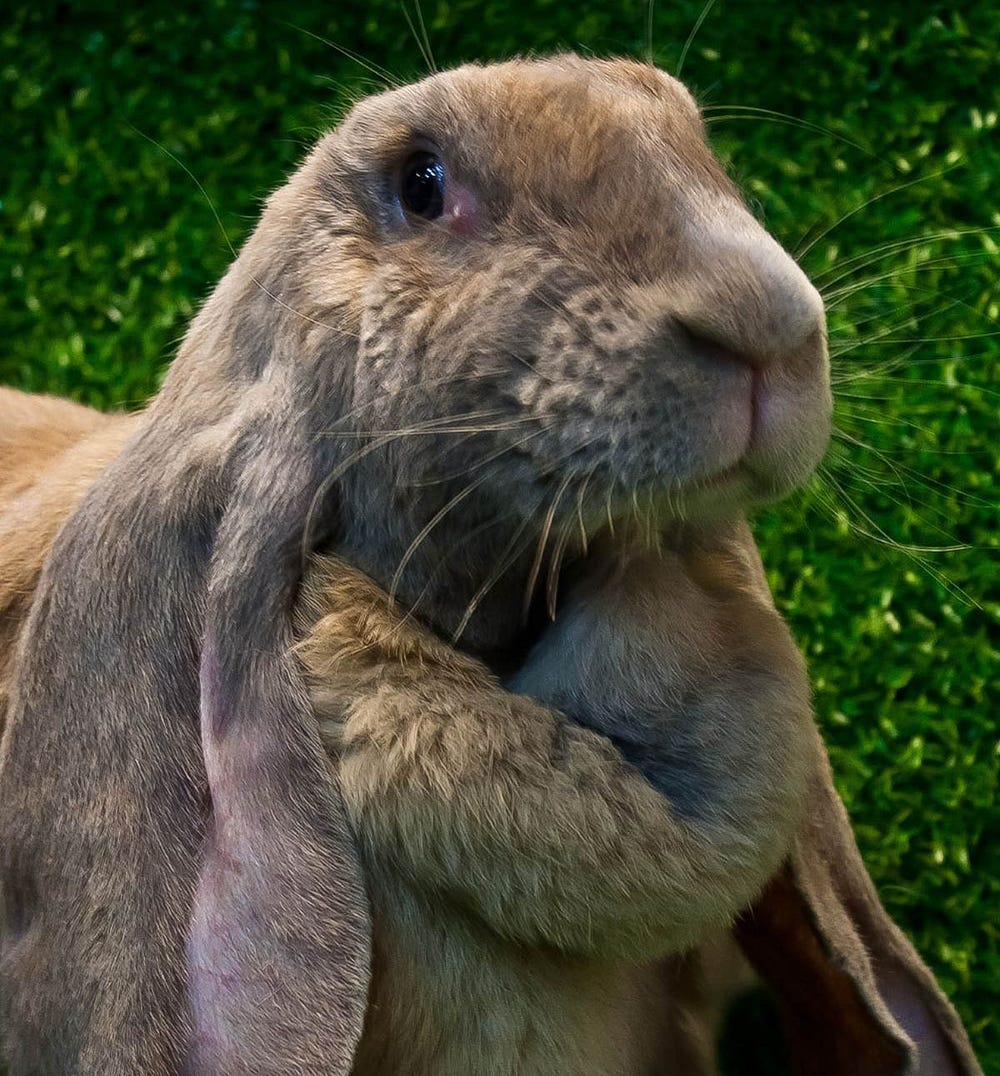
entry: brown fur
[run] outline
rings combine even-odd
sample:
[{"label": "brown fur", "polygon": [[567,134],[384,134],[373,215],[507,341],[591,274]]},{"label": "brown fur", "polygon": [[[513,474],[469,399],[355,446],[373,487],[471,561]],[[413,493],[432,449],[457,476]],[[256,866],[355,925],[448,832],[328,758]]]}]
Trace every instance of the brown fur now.
[{"label": "brown fur", "polygon": [[[50,550],[18,649],[2,755],[3,878],[10,920],[2,959],[14,1069],[173,1072],[628,1072],[659,1064],[668,1046],[643,1037],[661,987],[646,963],[724,928],[792,854],[798,893],[834,953],[850,933],[857,872],[844,893],[817,879],[804,788],[828,788],[800,660],[772,607],[745,528],[707,524],[786,491],[810,471],[825,444],[829,399],[821,304],[803,275],[748,214],[704,144],[698,114],[686,90],[649,67],[563,58],[454,71],[362,103],[271,200],[258,229],[194,323],[160,394],[81,499]],[[890,953],[916,991],[916,1021],[891,1006],[897,971],[873,973],[861,945],[844,948],[851,984],[902,1070],[922,1051],[974,1072],[961,1031],[903,943]],[[436,139],[456,181],[478,191],[483,212],[471,231],[411,225],[384,203],[385,178],[418,135]],[[499,668],[518,653],[523,596],[537,554],[517,547],[518,521],[543,552],[551,534],[554,622],[506,680],[433,636],[454,634]],[[306,553],[327,538],[341,559],[314,580],[307,599],[320,625],[299,652],[311,674],[311,699],[292,661],[292,609]],[[648,503],[650,525],[668,525],[661,553],[620,537],[583,549],[606,517],[641,516]],[[880,906],[867,900],[865,938],[887,937]],[[368,912],[362,882],[367,879],[376,919],[371,997]],[[385,591],[417,610],[424,627],[401,622]],[[512,549],[508,571],[483,592],[484,573]],[[831,847],[844,856],[846,822],[831,814]]]},{"label": "brown fur", "polygon": [[[0,473],[0,511],[19,494],[39,481],[42,472],[61,454],[110,421],[92,409],[59,398],[33,396],[0,386],[0,457],[3,461],[3,469]],[[65,518],[65,508],[61,518]]]},{"label": "brown fur", "polygon": [[90,408],[54,398],[30,395],[0,386],[0,596],[0,733],[4,724],[18,636],[23,627],[46,558],[61,526],[101,471],[120,450],[136,422],[134,417],[104,415]]},{"label": "brown fur", "polygon": [[[723,957],[725,972],[708,1007],[699,955],[657,965],[634,962],[677,947],[678,909],[630,896],[629,887],[665,886],[677,864],[645,863],[636,853],[645,846],[670,861],[677,851],[666,803],[608,753],[600,738],[565,725],[560,716],[507,693],[488,670],[394,613],[384,594],[342,561],[319,562],[300,603],[300,656],[309,672],[313,702],[330,755],[345,777],[348,808],[363,845],[375,915],[376,966],[366,1028],[353,1070],[360,1076],[378,1073],[617,1073],[714,1071],[710,1034],[726,997],[746,978]],[[839,1074],[864,1063],[872,1072],[897,1071],[901,1047],[879,1035],[848,975],[838,971],[827,979],[824,952],[797,911],[795,886],[779,875],[758,907],[736,930],[761,972],[797,1016],[789,1021],[789,1039],[800,1071]],[[9,477],[22,491],[0,516],[3,624],[17,625],[12,586],[29,599],[55,531],[98,470],[117,453],[137,419],[83,412],[74,433],[63,436],[51,401],[0,390],[0,413],[32,417],[19,438],[8,423]],[[769,635],[775,622],[754,562],[702,552],[689,560],[686,576],[710,593],[738,598],[712,667],[717,672],[720,653],[738,666],[745,641]],[[673,643],[674,661],[690,675],[697,663],[686,649],[713,636],[700,601],[670,617],[670,597],[656,609],[665,624],[686,626]],[[595,843],[595,811],[606,812],[608,845]],[[619,573],[607,600],[635,600]],[[11,675],[9,642],[0,676],[0,701]],[[610,780],[593,781],[586,769],[611,765]],[[734,765],[723,753],[711,756],[723,772]],[[755,768],[754,786],[778,781]],[[797,660],[762,656],[769,668]],[[642,564],[631,576],[648,587]],[[787,980],[796,963],[813,966]],[[683,592],[683,578],[674,576],[672,590]],[[509,814],[514,800],[531,807]],[[774,765],[773,751],[758,754]]]},{"label": "brown fur", "polygon": [[[697,737],[706,772],[690,773],[708,799],[686,817],[678,763],[672,802],[658,793],[604,738],[527,697],[509,694],[483,666],[444,647],[389,611],[383,594],[341,564],[326,564],[307,591],[307,619],[319,618],[301,649],[328,747],[338,761],[347,807],[365,853],[375,914],[377,962],[368,1022],[358,1055],[358,1073],[625,1074],[655,1071],[662,1060],[666,982],[642,961],[687,949],[730,922],[732,908],[749,902],[779,863],[800,802],[802,742],[811,722],[800,660],[769,604],[738,584],[732,589],[714,565],[639,554],[572,610],[575,656],[583,667],[599,665],[615,625],[630,622],[637,656],[618,664],[619,684],[640,684],[659,699],[663,741]],[[619,706],[634,714],[643,699],[602,697],[601,677],[587,682],[589,712],[620,728]],[[544,648],[518,673],[519,687],[544,700],[556,681]],[[645,670],[647,647],[668,647],[674,662]],[[622,608],[651,587],[650,619]],[[724,700],[740,694],[743,727]],[[711,598],[692,581],[700,575],[713,579]]]},{"label": "brown fur", "polygon": [[[301,658],[309,672],[313,704],[345,788],[346,804],[364,848],[375,923],[376,966],[367,1025],[353,1070],[360,1076],[405,1072],[447,1074],[652,1073],[666,1053],[687,1049],[688,1036],[664,1021],[677,975],[648,961],[700,941],[713,922],[721,929],[775,867],[784,844],[779,837],[770,858],[762,855],[763,837],[747,842],[747,820],[729,839],[724,825],[702,840],[604,739],[503,688],[492,673],[393,611],[384,594],[343,561],[317,563],[300,604]],[[686,629],[674,642],[675,681],[668,691],[705,694],[710,689],[681,679],[718,674],[720,657],[740,666],[744,640],[752,639],[760,668],[788,665],[801,682],[800,663],[755,580],[698,550],[687,581],[679,562],[661,580],[681,595],[663,593],[654,615]],[[110,461],[138,420],[92,415],[87,436],[48,452],[41,440],[19,467],[39,477],[1,515],[0,566],[19,573],[21,594],[30,596],[57,528],[98,469]],[[709,756],[720,771],[714,781],[732,809],[749,793],[769,831],[788,832],[784,817],[799,800],[788,766],[796,761],[790,727],[772,721],[750,727],[771,737],[767,744],[749,745],[729,728]],[[648,556],[637,551],[627,568],[613,571],[606,620],[619,623],[618,600],[634,600],[627,581],[648,582]],[[717,626],[694,581],[716,590],[752,582],[757,594],[730,594],[735,603]],[[726,773],[748,749],[775,769],[768,779],[743,767],[749,785],[743,790]],[[545,658],[522,670],[544,694]],[[800,681],[800,704],[792,713],[808,724],[808,708]],[[698,735],[709,741],[713,732],[697,711]],[[744,882],[739,864],[746,854],[749,874]],[[38,415],[45,422],[47,401],[38,400]]]}]

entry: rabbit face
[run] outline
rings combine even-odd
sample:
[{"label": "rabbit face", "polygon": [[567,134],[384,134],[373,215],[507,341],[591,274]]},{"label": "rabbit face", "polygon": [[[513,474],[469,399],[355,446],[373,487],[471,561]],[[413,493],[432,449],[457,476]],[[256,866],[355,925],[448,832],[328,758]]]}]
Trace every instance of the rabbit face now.
[{"label": "rabbit face", "polygon": [[[697,106],[679,82],[647,65],[566,57],[486,66],[471,65],[362,101],[274,197],[244,258],[287,312],[311,361],[338,365],[342,413],[331,407],[329,436],[340,445],[337,479],[352,551],[364,569],[386,583],[406,558],[411,593],[427,587],[432,561],[457,557],[478,580],[517,534],[527,539],[579,520],[577,534],[640,509],[659,521],[723,517],[784,494],[808,476],[826,447],[831,406],[822,301],[798,267],[751,215],[706,145]],[[433,533],[418,557],[408,549],[430,527]]]}]

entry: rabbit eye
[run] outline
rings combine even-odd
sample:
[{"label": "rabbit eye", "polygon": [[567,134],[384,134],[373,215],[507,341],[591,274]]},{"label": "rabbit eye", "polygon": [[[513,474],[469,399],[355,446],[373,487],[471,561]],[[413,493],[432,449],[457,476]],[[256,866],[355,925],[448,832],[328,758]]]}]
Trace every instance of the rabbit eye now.
[{"label": "rabbit eye", "polygon": [[402,171],[400,187],[400,199],[405,209],[415,215],[431,220],[441,217],[444,209],[445,189],[445,169],[442,161],[431,153],[419,152],[409,158]]}]

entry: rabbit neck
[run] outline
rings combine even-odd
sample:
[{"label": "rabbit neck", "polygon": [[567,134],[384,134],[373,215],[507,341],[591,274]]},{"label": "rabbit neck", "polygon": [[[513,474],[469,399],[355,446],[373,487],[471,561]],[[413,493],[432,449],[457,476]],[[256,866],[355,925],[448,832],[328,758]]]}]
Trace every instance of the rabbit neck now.
[{"label": "rabbit neck", "polygon": [[519,661],[537,634],[546,592],[546,564],[536,574],[535,587],[531,587],[537,543],[524,540],[520,554],[511,559],[509,546],[516,525],[489,527],[480,508],[450,513],[454,518],[442,518],[420,543],[414,540],[427,525],[422,516],[435,514],[426,509],[420,514],[380,508],[369,501],[367,509],[345,513],[345,526],[333,550],[360,569],[394,597],[402,609],[410,612],[444,639],[478,655],[501,671]]}]

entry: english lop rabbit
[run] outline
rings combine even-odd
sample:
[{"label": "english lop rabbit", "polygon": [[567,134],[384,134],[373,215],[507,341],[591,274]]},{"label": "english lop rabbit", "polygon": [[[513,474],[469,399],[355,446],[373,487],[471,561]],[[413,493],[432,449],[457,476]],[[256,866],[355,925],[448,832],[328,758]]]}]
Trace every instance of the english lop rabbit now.
[{"label": "english lop rabbit", "polygon": [[[671,1047],[654,1016],[667,1001],[655,961],[727,928],[751,904],[736,933],[781,997],[801,1072],[977,1072],[964,1032],[917,955],[886,919],[856,854],[811,718],[803,665],[770,601],[742,512],[786,493],[809,474],[825,448],[830,408],[822,302],[799,269],[752,217],[706,146],[696,104],[679,83],[646,64],[561,57],[460,68],[361,102],[270,200],[258,227],[191,327],[163,388],[145,413],[89,440],[88,480],[71,481],[72,448],[58,460],[43,542],[23,545],[24,497],[45,497],[45,474],[7,501],[0,553],[35,589],[28,615],[9,636],[7,720],[0,760],[6,1043],[12,1073],[619,1073],[661,1071]],[[825,1023],[783,979],[788,967],[829,1005]],[[803,1030],[851,1044],[851,1055],[805,1050]]]}]

